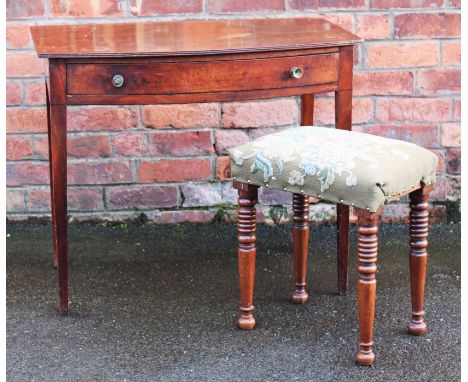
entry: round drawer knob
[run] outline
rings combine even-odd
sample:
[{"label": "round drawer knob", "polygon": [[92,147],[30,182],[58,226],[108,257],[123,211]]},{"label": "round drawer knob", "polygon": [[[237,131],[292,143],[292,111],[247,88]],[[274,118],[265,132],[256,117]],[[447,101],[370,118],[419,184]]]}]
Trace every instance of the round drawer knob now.
[{"label": "round drawer knob", "polygon": [[299,79],[300,78],[303,76],[303,69],[299,67],[295,66],[292,66],[290,70],[290,76],[293,78]]},{"label": "round drawer knob", "polygon": [[122,75],[116,74],[118,75],[114,75],[112,79],[112,82],[115,87],[121,87],[123,85],[124,81],[124,77]]}]

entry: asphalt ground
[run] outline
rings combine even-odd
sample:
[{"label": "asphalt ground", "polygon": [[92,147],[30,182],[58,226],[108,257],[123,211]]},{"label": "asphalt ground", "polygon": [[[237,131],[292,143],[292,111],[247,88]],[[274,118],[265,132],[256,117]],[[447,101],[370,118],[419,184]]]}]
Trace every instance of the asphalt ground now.
[{"label": "asphalt ground", "polygon": [[405,329],[410,317],[408,262],[408,226],[396,224],[381,224],[375,335],[376,363],[371,367],[358,367],[354,362],[358,336],[356,285],[356,232],[354,226],[351,237],[350,293],[345,297],[336,296],[335,230],[331,225],[312,225],[308,271],[309,304],[303,306],[293,305],[289,299],[293,284],[291,226],[259,226],[255,304],[256,329],[248,332],[236,329],[238,298],[236,246],[236,227],[232,224],[109,227],[97,225],[71,225],[70,230],[70,315],[59,318],[55,309],[57,302],[56,275],[52,265],[50,225],[15,224],[7,226],[7,353],[6,368],[8,381],[388,381],[460,381],[460,225],[435,225],[431,228],[426,293],[426,318],[428,333],[420,338],[407,335]]}]

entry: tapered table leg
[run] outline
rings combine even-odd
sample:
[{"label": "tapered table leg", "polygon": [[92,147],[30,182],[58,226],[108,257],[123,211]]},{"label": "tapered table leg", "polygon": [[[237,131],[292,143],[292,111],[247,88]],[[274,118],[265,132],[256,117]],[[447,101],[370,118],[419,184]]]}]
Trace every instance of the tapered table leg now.
[{"label": "tapered table leg", "polygon": [[234,187],[238,189],[239,196],[238,201],[239,206],[238,217],[238,255],[239,271],[240,293],[240,316],[238,320],[238,327],[245,330],[250,330],[254,328],[255,324],[253,313],[254,308],[253,303],[256,252],[256,211],[255,206],[257,199],[257,195],[258,187],[235,182]]},{"label": "tapered table leg", "polygon": [[410,246],[411,248],[409,257],[411,290],[412,318],[408,327],[408,332],[413,335],[419,335],[423,334],[428,330],[424,321],[424,295],[426,272],[428,237],[428,226],[429,214],[428,209],[429,187],[425,187],[410,193]]},{"label": "tapered table leg", "polygon": [[55,218],[55,212],[54,208],[55,204],[54,202],[53,177],[52,164],[53,160],[52,156],[51,133],[50,105],[49,93],[48,88],[47,81],[45,81],[46,93],[47,120],[48,132],[48,142],[49,164],[50,186],[51,208],[52,237],[53,245],[53,267],[56,269],[58,266],[58,258],[57,243],[56,236],[57,238],[56,230],[57,228]]},{"label": "tapered table leg", "polygon": [[293,193],[293,228],[292,232],[293,240],[294,270],[295,289],[292,295],[292,301],[299,304],[303,304],[307,302],[308,298],[308,294],[306,291],[306,274],[309,238],[309,197],[301,194]]},{"label": "tapered table leg", "polygon": [[358,301],[360,332],[359,350],[356,356],[356,362],[360,365],[370,365],[374,362],[375,356],[373,352],[373,331],[375,310],[376,288],[376,281],[378,242],[377,234],[380,211],[377,213],[371,213],[364,210],[355,210],[358,217],[358,272],[359,276],[358,285]]},{"label": "tapered table leg", "polygon": [[50,126],[49,141],[50,145],[51,189],[54,241],[54,246],[57,260],[59,292],[59,313],[64,316],[68,311],[68,232],[67,209],[67,138],[66,103],[66,71],[65,62],[60,59],[51,59],[49,62],[50,86]]}]

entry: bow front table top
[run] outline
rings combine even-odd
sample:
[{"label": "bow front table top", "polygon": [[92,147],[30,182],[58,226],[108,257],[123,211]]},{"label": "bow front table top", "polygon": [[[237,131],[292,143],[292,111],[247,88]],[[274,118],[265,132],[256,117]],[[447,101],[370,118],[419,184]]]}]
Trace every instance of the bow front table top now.
[{"label": "bow front table top", "polygon": [[[67,104],[80,105],[101,104],[112,105],[190,103],[250,100],[292,96],[302,96],[302,109],[301,124],[313,125],[314,93],[335,91],[336,128],[351,130],[351,116],[353,46],[361,41],[358,37],[323,19],[317,18],[268,19],[202,20],[108,24],[31,26],[31,32],[38,56],[49,60],[48,123],[54,255],[54,264],[58,269],[60,303],[59,312],[66,315],[68,308],[67,169],[66,110]],[[347,206],[340,206],[337,218],[343,232],[347,232],[349,213]]]}]

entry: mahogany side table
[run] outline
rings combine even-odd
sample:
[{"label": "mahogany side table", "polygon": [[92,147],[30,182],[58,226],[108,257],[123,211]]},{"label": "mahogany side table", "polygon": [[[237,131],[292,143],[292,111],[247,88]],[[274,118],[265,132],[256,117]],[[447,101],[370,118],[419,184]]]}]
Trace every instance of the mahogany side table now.
[{"label": "mahogany side table", "polygon": [[[325,20],[316,18],[298,18],[276,19],[206,20],[112,24],[31,26],[31,33],[39,57],[49,59],[48,130],[54,264],[58,269],[59,293],[59,311],[63,316],[68,310],[68,276],[67,197],[67,105],[88,105],[167,104],[236,101],[293,96],[302,96],[302,125],[313,125],[314,93],[335,91],[335,110],[336,128],[351,130],[353,45],[361,41],[358,37]],[[337,212],[338,260],[338,292],[344,294],[347,288],[349,206],[340,205]]]}]

